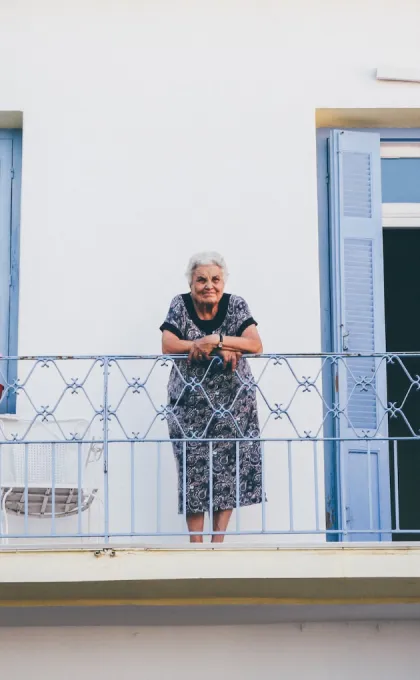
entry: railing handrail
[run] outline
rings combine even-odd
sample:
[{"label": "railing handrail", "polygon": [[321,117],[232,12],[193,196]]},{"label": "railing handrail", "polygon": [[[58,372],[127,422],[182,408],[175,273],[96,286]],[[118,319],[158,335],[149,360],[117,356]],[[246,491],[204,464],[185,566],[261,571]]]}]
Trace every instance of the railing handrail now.
[{"label": "railing handrail", "polygon": [[[16,355],[12,356],[0,355],[0,361],[41,361],[50,360],[54,361],[69,360],[100,360],[104,359],[113,360],[147,360],[170,359],[188,359],[188,354],[162,354],[110,354],[58,355],[54,354],[34,355]],[[247,358],[273,359],[278,358],[290,359],[295,358],[351,358],[355,357],[360,358],[394,358],[403,357],[420,358],[420,352],[397,352],[392,352],[379,353],[367,352],[326,352],[304,353],[276,352],[272,353],[250,354],[243,355]]]}]

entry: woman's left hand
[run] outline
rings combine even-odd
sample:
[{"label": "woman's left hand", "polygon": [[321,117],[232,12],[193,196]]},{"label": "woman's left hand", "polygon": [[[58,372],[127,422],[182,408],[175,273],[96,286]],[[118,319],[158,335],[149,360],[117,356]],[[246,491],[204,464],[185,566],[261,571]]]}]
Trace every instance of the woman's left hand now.
[{"label": "woman's left hand", "polygon": [[241,352],[237,352],[228,350],[218,350],[218,355],[222,358],[223,362],[223,367],[226,369],[229,365],[232,372],[236,370],[238,363],[242,356]]}]

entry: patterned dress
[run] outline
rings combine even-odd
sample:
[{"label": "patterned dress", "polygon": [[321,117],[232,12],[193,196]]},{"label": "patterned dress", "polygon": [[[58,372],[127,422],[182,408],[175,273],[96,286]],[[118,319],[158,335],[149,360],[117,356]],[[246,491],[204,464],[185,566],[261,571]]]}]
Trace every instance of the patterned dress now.
[{"label": "patterned dress", "polygon": [[[220,359],[215,357],[211,360],[189,365],[185,359],[176,360],[172,368],[168,385],[168,426],[171,439],[190,439],[186,442],[172,441],[178,472],[178,510],[183,514],[185,497],[187,514],[209,511],[211,499],[214,511],[261,503],[262,497],[262,475],[261,450],[255,386],[248,362],[241,357],[235,373],[229,367],[224,368]],[[221,333],[226,336],[240,336],[249,325],[256,324],[244,299],[234,295],[224,294],[220,302],[217,314],[213,320],[202,320],[198,317],[190,293],[174,297],[161,330],[169,330],[182,340],[195,340],[212,333]],[[200,441],[191,441],[191,438],[210,439],[212,443]],[[225,440],[249,438],[238,443]],[[210,483],[210,468],[212,472],[212,489]],[[237,475],[237,460],[239,460],[239,474]]]}]

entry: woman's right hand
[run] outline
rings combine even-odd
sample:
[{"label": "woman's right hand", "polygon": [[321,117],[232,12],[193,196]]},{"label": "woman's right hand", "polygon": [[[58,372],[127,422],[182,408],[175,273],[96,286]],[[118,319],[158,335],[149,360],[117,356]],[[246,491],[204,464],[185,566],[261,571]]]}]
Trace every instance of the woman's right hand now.
[{"label": "woman's right hand", "polygon": [[[212,359],[209,351],[211,348],[206,342],[206,338],[201,338],[193,342],[189,352],[188,361],[190,363],[195,362],[199,362]],[[242,352],[231,350],[226,350],[217,350],[217,354],[223,361],[224,368],[230,367],[232,371],[235,371],[239,361],[242,356]]]},{"label": "woman's right hand", "polygon": [[193,343],[189,353],[189,361],[198,361],[207,360],[211,359],[212,352],[215,350],[218,342],[219,336],[215,334],[203,337],[193,341]]},{"label": "woman's right hand", "polygon": [[193,342],[189,352],[188,361],[189,363],[202,361],[207,358],[202,348],[199,343],[199,339],[198,341],[193,341]]}]

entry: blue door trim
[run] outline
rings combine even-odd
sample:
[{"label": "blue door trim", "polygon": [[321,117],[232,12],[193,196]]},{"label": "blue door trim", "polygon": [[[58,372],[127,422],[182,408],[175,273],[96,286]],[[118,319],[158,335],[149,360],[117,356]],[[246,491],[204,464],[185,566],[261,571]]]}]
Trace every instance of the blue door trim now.
[{"label": "blue door trim", "polygon": [[[0,139],[7,139],[12,141],[12,156],[13,170],[11,204],[11,216],[10,269],[10,288],[9,321],[8,356],[16,356],[18,352],[18,323],[19,301],[19,271],[20,237],[21,197],[22,151],[22,131],[15,129],[0,129]],[[16,394],[9,394],[0,412],[16,413]],[[7,380],[10,385],[17,377],[17,362],[9,361],[7,369]]]},{"label": "blue door trim", "polygon": [[[330,261],[329,198],[328,139],[333,128],[319,128],[316,132],[318,219],[320,295],[321,331],[321,345],[323,353],[332,351],[331,295],[331,266]],[[326,442],[324,453],[324,463],[326,518],[327,529],[339,529],[338,475],[337,454],[336,447],[330,442]],[[365,132],[379,132],[382,141],[420,141],[420,128],[339,128],[346,130]],[[323,388],[326,399],[332,403],[333,389],[331,373],[323,375]],[[333,426],[326,421],[325,437],[334,436],[329,430]],[[327,541],[337,541],[339,536],[332,534],[327,534]]]}]

